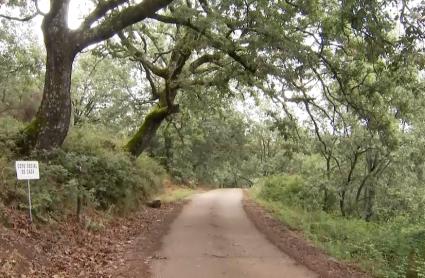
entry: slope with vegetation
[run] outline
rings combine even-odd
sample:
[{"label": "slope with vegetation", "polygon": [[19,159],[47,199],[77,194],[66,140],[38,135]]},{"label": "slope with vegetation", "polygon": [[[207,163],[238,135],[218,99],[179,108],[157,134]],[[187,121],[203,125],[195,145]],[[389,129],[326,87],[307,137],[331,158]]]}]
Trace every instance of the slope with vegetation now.
[{"label": "slope with vegetation", "polygon": [[[13,217],[8,219],[11,210],[23,212],[27,208],[25,187],[16,181],[13,166],[16,159],[36,159],[40,161],[41,179],[33,184],[35,225],[61,223],[70,216],[85,221],[90,213],[115,216],[138,210],[143,203],[162,190],[165,176],[193,187],[208,185],[216,187],[253,187],[253,195],[292,227],[305,231],[307,237],[338,258],[355,262],[379,277],[420,277],[425,275],[424,214],[424,84],[424,1],[396,0],[344,0],[227,1],[179,0],[169,1],[95,0],[82,4],[75,0],[50,0],[50,8],[45,8],[42,1],[0,1],[0,210],[4,211],[0,219],[4,226],[14,227]],[[80,13],[80,26],[75,29],[68,28],[69,13]],[[36,36],[33,22],[42,21],[43,42]]]}]

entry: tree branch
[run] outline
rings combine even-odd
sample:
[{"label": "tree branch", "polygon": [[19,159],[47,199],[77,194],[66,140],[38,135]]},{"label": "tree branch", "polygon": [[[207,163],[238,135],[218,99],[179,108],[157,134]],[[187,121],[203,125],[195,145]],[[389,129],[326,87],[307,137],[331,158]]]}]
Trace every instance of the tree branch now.
[{"label": "tree branch", "polygon": [[142,62],[141,65],[143,69],[145,72],[146,77],[151,87],[152,97],[152,99],[158,99],[159,97],[158,91],[156,87],[155,83],[151,75],[149,68],[147,68]]},{"label": "tree branch", "polygon": [[[201,29],[196,26],[188,19],[177,18],[173,17],[155,14],[148,17],[164,23],[185,26],[197,32],[207,38],[210,42],[213,47],[220,50],[224,52],[245,68],[248,71],[252,73],[256,73],[256,67],[249,64],[241,55],[237,54],[236,49],[233,42],[224,37],[218,38],[214,38],[212,34],[207,33],[205,29]],[[229,49],[228,45],[232,45]]]},{"label": "tree branch", "polygon": [[37,0],[33,0],[36,10],[39,15],[45,16],[47,14],[43,12],[42,12],[39,6],[39,1]]},{"label": "tree branch", "polygon": [[[84,29],[79,29],[77,32],[78,41],[77,42],[80,50],[90,45],[110,38],[118,32],[131,25],[141,21],[155,14],[159,10],[170,4],[174,0],[144,0],[139,4],[132,6],[126,8],[120,12],[108,18],[97,26],[88,30]],[[105,3],[105,7],[102,9],[99,8],[97,13],[100,14],[106,13],[105,10],[115,5],[108,0],[109,7]],[[123,0],[118,0],[117,3],[122,1]],[[94,20],[90,19],[89,22]]]},{"label": "tree branch", "polygon": [[110,0],[108,1],[103,1],[98,4],[95,9],[87,16],[82,25],[84,29],[88,30],[94,22],[95,22],[101,18],[106,15],[107,12],[112,10],[129,1],[127,0]]},{"label": "tree branch", "polygon": [[0,18],[4,18],[8,20],[12,20],[16,21],[25,22],[29,21],[35,18],[39,13],[37,12],[35,13],[22,18],[0,14]]},{"label": "tree branch", "polygon": [[128,49],[131,54],[132,57],[142,63],[142,65],[148,69],[153,73],[158,76],[163,78],[167,78],[168,74],[168,71],[155,65],[146,59],[143,52],[138,49],[132,44],[131,43],[128,38],[126,38],[122,32],[119,32],[118,35],[122,42],[124,46]]}]

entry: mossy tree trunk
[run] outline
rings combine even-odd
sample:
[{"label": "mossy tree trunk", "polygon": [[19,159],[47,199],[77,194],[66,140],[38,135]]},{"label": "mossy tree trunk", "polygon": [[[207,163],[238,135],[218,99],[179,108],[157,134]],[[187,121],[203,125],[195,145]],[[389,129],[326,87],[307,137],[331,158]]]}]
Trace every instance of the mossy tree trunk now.
[{"label": "mossy tree trunk", "polygon": [[140,156],[143,152],[149,146],[157,131],[163,122],[168,116],[179,112],[179,106],[174,103],[178,90],[177,88],[172,88],[168,85],[168,81],[167,84],[162,92],[159,93],[159,101],[156,107],[155,107],[146,115],[142,124],[134,136],[130,140],[125,147],[126,150],[136,157]]},{"label": "mossy tree trunk", "polygon": [[[211,75],[224,65],[220,61],[224,58],[222,53],[210,53],[212,49],[217,48],[222,51],[224,47],[220,41],[216,40],[210,36],[206,36],[213,47],[206,47],[205,40],[205,33],[198,28],[187,22],[175,22],[173,18],[156,14],[153,19],[169,24],[175,24],[179,26],[175,31],[174,38],[174,47],[168,57],[169,50],[164,50],[167,56],[163,55],[156,57],[150,56],[147,50],[147,41],[152,40],[152,36],[144,40],[144,49],[140,48],[140,41],[133,39],[136,37],[144,37],[144,33],[139,31],[138,36],[126,36],[121,32],[117,33],[120,39],[124,50],[129,54],[134,61],[138,61],[142,66],[150,85],[153,99],[159,99],[155,108],[148,113],[139,129],[125,147],[131,154],[137,157],[147,148],[152,140],[161,124],[167,116],[178,112],[178,105],[174,104],[175,99],[179,90],[193,86],[221,86],[229,82],[230,78],[226,77],[222,79],[214,77],[205,78],[209,71]],[[255,69],[249,68],[245,60],[234,51],[226,49],[226,54],[250,72],[255,72]],[[211,71],[201,67],[207,64],[213,64],[214,66]],[[199,56],[190,62],[189,58],[195,51]],[[161,43],[154,43],[156,49]],[[197,77],[196,74],[200,74],[201,78]],[[206,51],[199,51],[203,49],[209,49]],[[223,40],[228,40],[223,37]]]},{"label": "mossy tree trunk", "polygon": [[161,124],[166,118],[169,114],[168,107],[163,107],[161,108],[157,107],[150,111],[146,116],[143,123],[139,129],[136,133],[127,144],[126,148],[132,155],[136,157],[140,156],[145,149],[149,146],[152,140]]},{"label": "mossy tree trunk", "polygon": [[[126,150],[136,157],[140,156],[145,149],[149,146],[158,129],[166,117],[179,111],[179,106],[174,103],[176,97],[180,88],[177,84],[181,76],[182,71],[193,50],[191,45],[197,36],[190,32],[186,32],[177,41],[166,67],[162,68],[157,67],[147,61],[145,57],[146,53],[138,49],[131,44],[130,40],[121,34],[120,37],[123,43],[136,60],[139,60],[148,74],[152,89],[152,94],[158,98],[158,104],[146,116],[141,126],[134,136],[130,140],[125,147]],[[154,81],[150,77],[153,73],[163,80],[163,89],[158,91]]]}]

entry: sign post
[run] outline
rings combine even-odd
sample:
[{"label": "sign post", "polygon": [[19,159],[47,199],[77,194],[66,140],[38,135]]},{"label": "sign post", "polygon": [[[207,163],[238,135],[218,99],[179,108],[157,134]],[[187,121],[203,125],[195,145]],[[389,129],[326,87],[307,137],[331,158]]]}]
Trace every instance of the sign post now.
[{"label": "sign post", "polygon": [[16,161],[15,165],[16,167],[17,179],[20,180],[27,180],[28,194],[29,208],[30,222],[32,223],[33,219],[32,218],[32,208],[31,195],[30,180],[37,180],[40,178],[39,175],[39,165],[37,161]]}]

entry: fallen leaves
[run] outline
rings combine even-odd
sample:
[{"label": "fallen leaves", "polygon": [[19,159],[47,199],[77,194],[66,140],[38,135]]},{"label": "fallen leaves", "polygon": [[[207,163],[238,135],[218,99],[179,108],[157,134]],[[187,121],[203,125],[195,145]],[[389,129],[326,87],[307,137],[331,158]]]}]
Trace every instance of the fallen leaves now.
[{"label": "fallen leaves", "polygon": [[[101,230],[91,231],[71,217],[64,222],[50,226],[41,226],[29,225],[23,212],[11,210],[7,210],[8,217],[13,224],[13,228],[0,227],[0,277],[51,277],[56,278],[79,277],[117,277],[113,274],[121,269],[132,269],[128,264],[138,264],[155,259],[155,255],[142,258],[133,254],[144,250],[153,250],[165,230],[165,219],[179,207],[172,204],[168,204],[159,209],[143,208],[138,212],[125,217],[113,218],[108,221],[101,215],[90,215],[92,222],[94,218],[105,226]],[[149,233],[157,233],[153,235]]]}]

